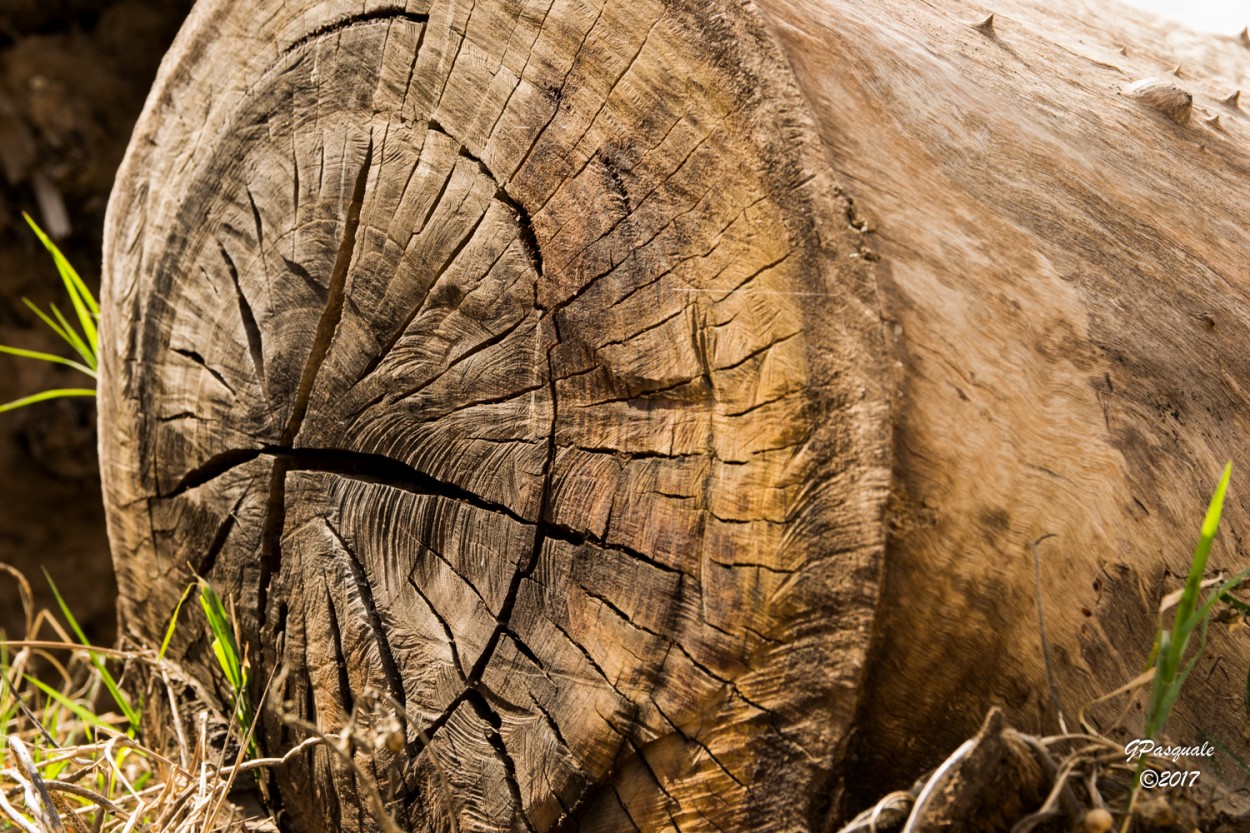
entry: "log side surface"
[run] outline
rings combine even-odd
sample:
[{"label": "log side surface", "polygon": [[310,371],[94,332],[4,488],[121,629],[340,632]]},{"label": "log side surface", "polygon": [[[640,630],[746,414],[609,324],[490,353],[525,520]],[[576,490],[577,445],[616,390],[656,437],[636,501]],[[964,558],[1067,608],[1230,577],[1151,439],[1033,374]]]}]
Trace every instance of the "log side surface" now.
[{"label": "log side surface", "polygon": [[[1060,730],[1044,666],[1030,541],[1054,535],[1038,545],[1041,602],[1059,706],[1072,729],[1081,709],[1142,673],[1155,634],[1159,599],[1182,585],[1207,502],[1226,460],[1237,467],[1209,575],[1230,576],[1247,568],[1250,406],[1250,119],[1237,90],[1250,90],[1250,38],[1196,34],[1129,8],[1100,0],[957,2],[758,0],[816,117],[829,161],[866,220],[895,361],[894,450],[885,581],[851,772],[863,805],[932,767],[974,732],[989,705],[1002,705],[1020,730],[1050,734]],[[1206,654],[1189,678],[1166,731],[1180,745],[1215,744],[1217,757],[1201,762],[1203,778],[1246,786],[1245,685],[1250,653],[1244,635],[1213,626]],[[1124,742],[1141,732],[1144,691],[1088,710],[1090,726]]]},{"label": "log side surface", "polygon": [[[202,2],[166,62],[120,177],[108,225],[102,436],[110,529],[131,636],[156,642],[192,568],[237,598],[259,674],[279,673],[263,736],[275,750],[304,737],[291,716],[334,730],[354,711],[367,728],[403,714],[403,743],[344,772],[323,749],[282,775],[288,810],[303,827],[369,828],[360,781],[377,781],[390,810],[412,829],[535,829],[821,829],[839,795],[839,764],[862,797],[905,783],[970,736],[993,704],[1025,731],[1056,731],[1055,701],[1072,727],[1078,709],[1139,673],[1151,644],[1158,598],[1179,584],[1214,477],[1250,436],[1247,397],[1250,123],[1233,92],[1250,81],[1250,43],[1187,33],[1110,4],[827,2],[383,5],[263,3],[248,11]],[[1174,714],[1169,735],[1220,748],[1208,776],[1240,784],[1246,645],[1219,631]],[[1246,518],[1236,479],[1213,569],[1241,569]],[[1119,701],[1087,713],[1095,729],[1130,737],[1141,721]],[[211,683],[208,644],[187,626],[174,650],[181,663]],[[1039,599],[1057,685],[1051,694],[1038,627]]]},{"label": "log side surface", "polygon": [[[165,61],[118,178],[106,233],[101,414],[106,499],[127,637],[156,645],[192,572],[206,577],[237,607],[257,691],[268,686],[260,727],[261,747],[276,755],[308,736],[307,725],[387,740],[376,751],[360,744],[352,770],[321,746],[276,772],[282,806],[298,830],[374,830],[368,798],[375,784],[389,814],[408,830],[791,830],[820,828],[834,798],[834,771],[855,712],[880,578],[889,469],[888,369],[876,296],[852,208],[836,183],[791,73],[754,10],[734,3],[591,0],[374,3],[202,0]],[[221,691],[204,626],[186,612],[169,655],[205,689]]]}]

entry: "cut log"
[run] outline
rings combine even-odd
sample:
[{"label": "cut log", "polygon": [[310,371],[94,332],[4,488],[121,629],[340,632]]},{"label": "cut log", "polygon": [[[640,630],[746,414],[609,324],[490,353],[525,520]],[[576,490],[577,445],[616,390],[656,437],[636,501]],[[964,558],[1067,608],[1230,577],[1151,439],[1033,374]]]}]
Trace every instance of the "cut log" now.
[{"label": "cut log", "polygon": [[[852,253],[858,241],[784,65],[750,12],[632,2],[592,7],[495,3],[376,8],[362,13],[358,3],[200,3],[168,58],[111,203],[105,462],[126,629],[140,641],[158,640],[192,568],[238,604],[260,685],[280,668],[264,714],[263,746],[276,752],[305,736],[282,712],[334,731],[377,689],[406,717],[405,745],[362,762],[395,816],[412,829],[547,829],[575,817],[584,829],[656,829],[659,825],[799,828],[828,811],[833,756],[852,718],[876,598],[888,456],[885,359],[871,281]],[[283,804],[302,829],[357,829],[369,825],[352,776],[323,748],[281,775]],[[211,656],[189,627],[177,651],[211,680]]]},{"label": "cut log", "polygon": [[[1247,431],[1245,375],[1248,122],[1214,95],[1250,72],[1250,53],[1231,39],[1166,37],[1138,16],[1005,2],[988,27],[962,3],[669,2],[200,2],[166,59],[117,181],[106,231],[101,446],[124,633],[157,644],[193,571],[234,601],[248,646],[267,753],[348,725],[398,743],[357,749],[354,768],[316,747],[277,773],[281,802],[297,830],[374,830],[363,781],[375,783],[390,814],[409,830],[819,830],[831,827],[853,791],[905,783],[974,732],[988,705],[1000,705],[1023,731],[1055,724],[1039,639],[1030,542],[1042,536],[1041,594],[1060,702],[1067,712],[1135,675],[1150,645],[1159,580],[1182,573],[1206,492]],[[1243,689],[1247,649],[1221,643],[1229,673],[1197,673],[1172,725],[1182,738],[1243,743],[1223,704]],[[1223,113],[1220,126],[1120,90],[1181,54],[1192,113]],[[187,615],[169,655],[209,687],[216,678],[204,631]],[[1233,504],[1227,518],[1238,548],[1247,513]]]}]

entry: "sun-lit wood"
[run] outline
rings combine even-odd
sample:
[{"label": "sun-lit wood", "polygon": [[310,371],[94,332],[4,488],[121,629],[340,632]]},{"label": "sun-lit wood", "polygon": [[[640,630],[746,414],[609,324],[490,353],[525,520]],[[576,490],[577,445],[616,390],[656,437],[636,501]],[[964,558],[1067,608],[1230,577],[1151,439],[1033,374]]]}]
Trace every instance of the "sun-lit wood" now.
[{"label": "sun-lit wood", "polygon": [[[1042,609],[1064,715],[1137,674],[1148,651],[1166,570],[1182,575],[1207,493],[1250,434],[1246,394],[1249,125],[1232,91],[1250,75],[1250,50],[1233,38],[1185,36],[1116,7],[1063,4],[782,0],[391,3],[201,0],[166,60],[117,181],[107,232],[101,431],[108,509],[127,635],[157,643],[193,570],[237,604],[259,689],[273,677],[260,735],[274,753],[305,738],[300,720],[337,732],[353,714],[381,749],[357,748],[354,775],[323,747],[277,773],[282,803],[300,830],[373,829],[360,779],[375,781],[391,815],[410,830],[761,831],[821,830],[871,791],[905,783],[970,737],[994,704],[1023,732],[1057,727],[1039,637],[1031,541],[1055,533],[1039,547]],[[1241,743],[1229,703],[1243,695],[1247,646],[1216,636],[1225,666],[1196,675],[1172,725],[1179,739]],[[189,612],[170,655],[212,689],[212,652]],[[1220,566],[1234,566],[1246,520],[1235,478]]]},{"label": "sun-lit wood", "polygon": [[[575,815],[582,829],[792,828],[828,812],[834,751],[845,739],[861,678],[882,554],[888,431],[880,324],[858,241],[783,63],[752,12],[632,1],[597,5],[482,3],[361,9],[357,3],[200,3],[166,63],[114,194],[107,270],[106,468],[127,633],[158,639],[192,568],[237,602],[260,681],[282,668],[265,711],[264,747],[278,750],[305,736],[281,712],[337,730],[355,706],[369,726],[389,709],[405,715],[405,744],[358,758],[398,818],[413,828],[550,829]],[[354,779],[322,748],[279,775],[284,807],[305,829],[368,826]],[[208,681],[211,656],[191,624],[173,651]]]}]

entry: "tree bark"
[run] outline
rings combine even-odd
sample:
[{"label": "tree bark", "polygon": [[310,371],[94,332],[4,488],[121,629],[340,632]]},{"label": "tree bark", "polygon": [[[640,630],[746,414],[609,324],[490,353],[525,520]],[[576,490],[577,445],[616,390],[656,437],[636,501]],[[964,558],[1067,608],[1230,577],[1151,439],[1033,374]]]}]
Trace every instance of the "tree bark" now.
[{"label": "tree bark", "polygon": [[[284,807],[300,829],[372,830],[361,781],[375,781],[391,814],[412,830],[822,830],[858,792],[907,779],[974,732],[989,705],[1001,705],[1018,727],[1054,728],[1028,543],[1043,536],[1040,597],[1064,714],[1135,675],[1147,655],[1161,578],[1182,573],[1206,492],[1246,431],[1244,376],[1247,123],[1223,87],[1250,71],[1249,52],[1234,40],[1171,35],[1127,12],[1005,3],[988,25],[957,3],[657,2],[236,3],[201,0],[166,59],[117,181],[107,224],[101,432],[107,508],[127,634],[157,643],[193,570],[236,602],[263,707],[261,742],[272,753],[350,722],[397,742],[357,753],[354,772],[320,747],[277,774]],[[1218,704],[1243,691],[1246,648],[1220,641],[1230,673],[1198,671],[1172,725],[1180,737],[1241,749],[1240,730]],[[188,616],[170,654],[206,684],[215,678],[203,628]],[[1119,93],[1179,54],[1186,68],[1146,97]],[[1231,504],[1227,524],[1238,549],[1246,512]]]}]

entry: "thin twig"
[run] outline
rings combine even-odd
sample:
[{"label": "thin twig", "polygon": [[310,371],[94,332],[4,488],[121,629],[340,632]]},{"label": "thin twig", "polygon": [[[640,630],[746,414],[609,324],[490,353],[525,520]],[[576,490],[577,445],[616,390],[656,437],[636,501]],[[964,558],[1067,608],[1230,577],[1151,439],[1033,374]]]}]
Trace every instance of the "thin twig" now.
[{"label": "thin twig", "polygon": [[21,695],[16,689],[6,675],[0,674],[0,682],[13,698],[23,715],[42,735],[53,747],[58,747],[56,741],[25,702]]},{"label": "thin twig", "polygon": [[24,743],[15,735],[8,739],[10,748],[29,781],[26,800],[29,807],[36,815],[49,833],[65,833],[55,806],[34,763]]},{"label": "thin twig", "polygon": [[37,826],[14,808],[1,791],[0,794],[0,810],[27,833],[44,833]]},{"label": "thin twig", "polygon": [[1033,561],[1035,584],[1035,595],[1038,617],[1039,631],[1046,675],[1053,706],[1057,717],[1060,733],[1066,733],[1067,729],[1059,699],[1058,688],[1052,667],[1045,623],[1040,574],[1040,559],[1038,553],[1038,544],[1050,538],[1058,537],[1055,533],[1048,533],[1030,543]]},{"label": "thin twig", "polygon": [[312,747],[326,742],[323,737],[315,736],[307,738],[289,750],[282,757],[275,757],[252,759],[236,765],[224,767],[217,771],[218,775],[223,777],[260,768],[281,766],[286,764],[292,759]]},{"label": "thin twig", "polygon": [[77,784],[58,780],[50,780],[45,782],[48,789],[53,791],[65,793],[88,799],[109,812],[120,817],[127,817],[128,813],[122,808],[104,796],[92,790],[82,787]]}]

